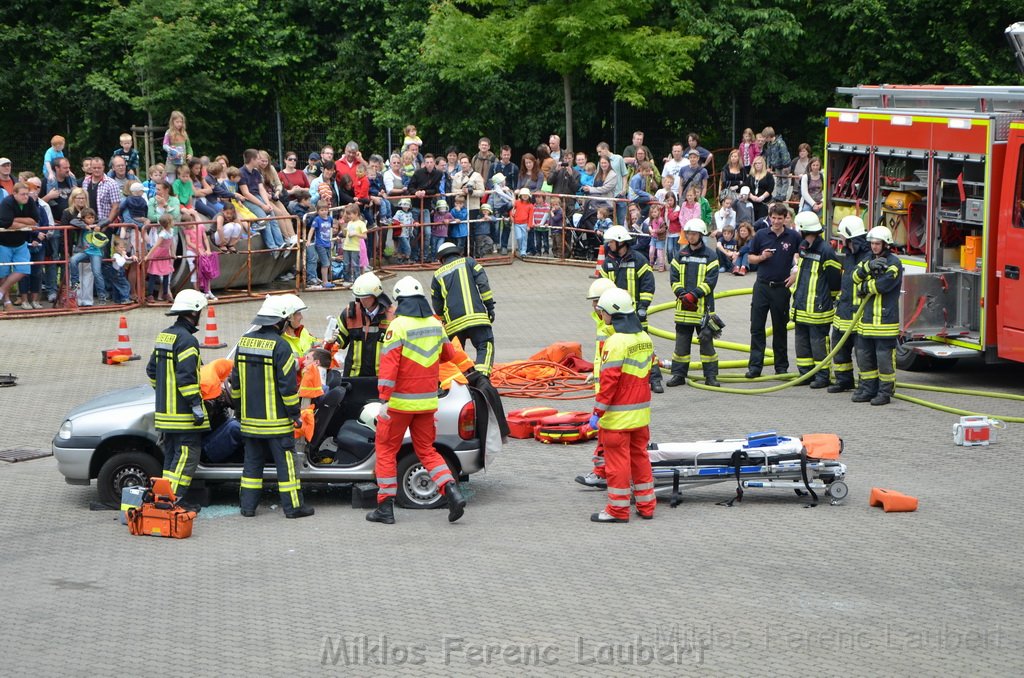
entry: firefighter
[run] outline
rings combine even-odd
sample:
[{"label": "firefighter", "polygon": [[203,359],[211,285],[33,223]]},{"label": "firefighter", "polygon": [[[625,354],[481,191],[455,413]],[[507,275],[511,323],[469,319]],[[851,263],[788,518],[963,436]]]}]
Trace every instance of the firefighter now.
[{"label": "firefighter", "polygon": [[[586,298],[591,301],[592,307],[591,316],[595,323],[595,350],[592,375],[589,379],[595,386],[595,394],[600,388],[600,373],[601,357],[605,341],[614,332],[614,328],[606,323],[597,308],[597,303],[603,293],[611,289],[616,289],[614,282],[607,278],[602,277],[595,280],[590,284]],[[604,453],[599,439],[592,456],[593,470],[585,475],[577,475],[574,481],[588,487],[603,489],[607,487],[606,481]]]},{"label": "firefighter", "polygon": [[673,373],[666,386],[675,387],[685,383],[689,367],[692,338],[695,332],[699,334],[700,358],[706,385],[719,388],[718,373],[718,358],[711,333],[700,331],[706,315],[714,312],[714,291],[718,280],[719,268],[717,251],[711,249],[704,244],[704,238],[707,234],[707,226],[701,218],[693,218],[684,223],[683,231],[687,244],[680,249],[671,263],[670,278],[672,290],[677,299],[674,319],[676,337],[671,369]]},{"label": "firefighter", "polygon": [[[817,215],[809,210],[796,214],[795,223],[803,238],[798,249],[798,256],[790,275],[794,282],[791,316],[795,324],[795,349],[799,374],[803,375],[812,370],[817,363],[822,363],[829,352],[829,331],[835,312],[835,301],[840,293],[842,269],[834,250],[822,236],[823,228]],[[812,389],[826,388],[830,384],[827,366],[817,372],[809,385]]]},{"label": "firefighter", "polygon": [[[463,515],[466,502],[451,471],[433,445],[436,435],[435,413],[438,406],[439,361],[455,360],[455,352],[441,324],[435,318],[422,286],[414,277],[406,276],[396,283],[393,291],[397,303],[396,316],[389,325],[382,348],[377,391],[382,404],[377,424],[375,473],[378,486],[378,507],[366,516],[368,521],[389,524],[394,524],[394,502],[397,492],[397,456],[406,431],[410,431],[415,453],[447,501],[449,522],[455,522]],[[467,365],[467,371],[474,369]]]},{"label": "firefighter", "polygon": [[431,295],[434,311],[441,317],[448,338],[458,338],[467,349],[471,341],[476,351],[476,370],[488,378],[491,374],[494,357],[494,337],[492,327],[495,316],[495,303],[485,270],[472,257],[464,256],[454,243],[446,242],[439,247],[437,253],[441,266],[435,271],[431,285]]},{"label": "firefighter", "polygon": [[598,301],[597,307],[605,323],[613,326],[615,332],[606,339],[602,356],[600,384],[590,425],[599,429],[599,440],[605,452],[608,503],[605,509],[590,516],[594,523],[623,523],[629,520],[631,484],[638,516],[645,519],[653,518],[656,502],[651,464],[648,453],[651,387],[649,375],[654,356],[654,348],[651,339],[643,329],[636,313],[632,296],[625,290],[614,289],[604,292]]},{"label": "firefighter", "polygon": [[853,350],[856,344],[857,332],[855,328],[840,346],[839,341],[851,326],[853,317],[862,300],[853,281],[853,273],[860,263],[871,256],[871,250],[866,239],[866,232],[863,221],[858,215],[848,215],[841,220],[837,231],[845,241],[842,279],[840,293],[832,326],[832,344],[838,347],[833,359],[833,382],[827,389],[827,393],[837,393],[852,390],[854,386]]},{"label": "firefighter", "polygon": [[392,304],[388,296],[384,293],[381,281],[374,273],[368,271],[355,279],[352,289],[355,299],[346,306],[339,317],[337,342],[347,350],[344,362],[343,371],[345,377],[371,377],[377,375],[379,367],[382,341],[390,320],[389,310]]},{"label": "firefighter", "polygon": [[210,430],[208,414],[202,399],[200,384],[201,359],[198,340],[193,336],[197,330],[201,313],[208,306],[205,295],[195,290],[187,289],[177,293],[167,316],[177,316],[174,323],[158,335],[146,371],[156,395],[155,428],[163,434],[164,461],[162,476],[170,481],[172,491],[181,498],[179,504],[195,511],[200,508],[187,497],[194,473],[200,460],[203,434]]},{"label": "firefighter", "polygon": [[286,518],[300,518],[313,515],[314,509],[304,504],[294,461],[294,430],[301,426],[297,373],[297,358],[290,345],[281,335],[286,325],[295,313],[295,304],[282,297],[267,296],[252,323],[259,328],[244,335],[238,343],[230,384],[241,424],[241,431],[244,441],[244,457],[240,496],[240,513],[246,517],[254,517],[262,491],[264,462],[268,454],[274,457],[282,507]]},{"label": "firefighter", "polygon": [[[647,327],[647,310],[653,299],[655,291],[655,276],[647,258],[630,247],[633,237],[624,226],[611,226],[604,233],[604,239],[606,258],[601,268],[601,275],[613,281],[618,287],[627,291],[633,300],[636,313],[645,331]],[[660,367],[654,362],[650,371],[651,387],[653,392],[660,393],[664,391]]]},{"label": "firefighter", "polygon": [[859,324],[856,351],[860,382],[851,399],[855,402],[868,402],[877,406],[889,404],[894,393],[895,379],[895,353],[899,331],[899,304],[903,273],[902,261],[890,250],[893,243],[891,231],[886,226],[877,226],[868,231],[866,238],[871,250],[871,256],[860,262],[851,277],[861,296],[871,295]]},{"label": "firefighter", "polygon": [[302,323],[303,317],[302,312],[308,309],[307,305],[296,294],[288,293],[280,295],[281,302],[289,312],[288,318],[281,334],[282,338],[288,343],[297,358],[304,356],[319,340],[309,332]]}]

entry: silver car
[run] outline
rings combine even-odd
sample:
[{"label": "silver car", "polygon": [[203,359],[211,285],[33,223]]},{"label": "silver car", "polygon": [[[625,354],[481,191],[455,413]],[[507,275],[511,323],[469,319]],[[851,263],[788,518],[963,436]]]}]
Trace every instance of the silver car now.
[{"label": "silver car", "polygon": [[[52,450],[67,484],[88,485],[95,478],[102,503],[120,504],[121,490],[161,474],[163,458],[159,435],[154,426],[155,395],[149,385],[114,391],[95,398],[71,410],[52,441]],[[317,414],[317,432],[309,446],[304,439],[297,440],[295,461],[301,480],[309,482],[351,483],[373,482],[375,457],[372,443],[373,431],[355,421],[364,404],[376,398],[376,378],[342,379],[348,390],[329,417],[321,417],[323,407]],[[500,451],[502,442],[495,419],[481,393],[460,383],[452,383],[450,390],[440,392],[435,447],[460,480],[484,469],[491,455]],[[411,439],[407,431],[398,459],[398,503],[408,508],[434,508],[445,500],[412,450]],[[204,453],[194,478],[209,483],[226,481],[238,482],[242,473],[241,451],[223,463],[212,463]],[[263,471],[268,481],[277,478],[272,458]]]}]

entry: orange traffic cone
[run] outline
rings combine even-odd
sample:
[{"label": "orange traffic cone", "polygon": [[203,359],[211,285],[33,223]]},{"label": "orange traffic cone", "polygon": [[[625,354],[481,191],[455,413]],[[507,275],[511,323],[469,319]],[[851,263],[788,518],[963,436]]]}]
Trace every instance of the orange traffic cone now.
[{"label": "orange traffic cone", "polygon": [[216,349],[223,348],[227,346],[226,342],[221,342],[219,338],[214,306],[208,306],[208,311],[204,339],[200,347],[206,349]]},{"label": "orange traffic cone", "polygon": [[894,491],[880,488],[872,488],[869,497],[869,505],[873,507],[878,506],[882,506],[885,512],[909,512],[916,511],[918,507],[918,498]]},{"label": "orange traffic cone", "polygon": [[126,360],[139,360],[140,356],[134,352],[131,346],[128,330],[126,316],[120,315],[119,328],[116,350],[123,356],[127,356]]},{"label": "orange traffic cone", "polygon": [[601,277],[602,269],[605,262],[605,248],[603,244],[599,246],[599,247],[595,270],[595,271],[592,277],[596,279]]}]

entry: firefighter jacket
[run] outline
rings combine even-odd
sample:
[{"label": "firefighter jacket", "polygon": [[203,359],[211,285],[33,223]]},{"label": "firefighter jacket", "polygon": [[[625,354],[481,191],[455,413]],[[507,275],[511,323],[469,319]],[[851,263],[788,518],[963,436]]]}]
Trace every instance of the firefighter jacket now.
[{"label": "firefighter jacket", "polygon": [[887,251],[880,259],[884,260],[885,268],[877,275],[871,270],[871,263],[876,257],[870,257],[860,262],[854,272],[853,281],[862,297],[868,294],[875,294],[872,298],[868,299],[864,314],[856,330],[864,337],[895,337],[899,335],[899,302],[901,291],[903,272],[902,261],[891,252]]},{"label": "firefighter jacket", "polygon": [[300,326],[295,336],[286,331],[281,333],[281,337],[288,343],[296,357],[304,356],[313,346],[318,341],[304,326]]},{"label": "firefighter jacket", "polygon": [[350,302],[343,311],[339,319],[338,336],[338,343],[347,350],[343,368],[345,376],[352,377],[376,376],[378,374],[383,338],[391,319],[388,311],[391,305],[390,299],[382,294],[377,299],[372,317],[358,299]]},{"label": "firefighter jacket", "polygon": [[456,257],[443,265],[435,271],[431,285],[431,296],[435,313],[443,318],[444,328],[448,335],[452,336],[470,327],[479,326],[491,326],[490,315],[494,311],[495,304],[486,274],[482,266],[470,257]]},{"label": "firefighter jacket", "polygon": [[835,311],[835,304],[840,292],[842,273],[841,266],[833,249],[822,237],[818,236],[812,241],[802,240],[799,247],[796,280],[793,295],[791,317],[794,321],[805,324],[823,325],[832,324]]},{"label": "firefighter jacket", "polygon": [[197,339],[193,335],[198,328],[180,315],[176,322],[158,335],[146,371],[156,395],[155,426],[157,430],[174,432],[210,430],[209,417],[205,416],[202,424],[195,424],[192,410],[194,406],[203,404],[200,388],[200,370],[202,366]]},{"label": "firefighter jacket", "polygon": [[293,422],[300,419],[300,398],[298,392],[297,359],[289,343],[273,327],[262,327],[243,336],[238,343],[234,367],[229,382],[237,402],[236,413],[240,420],[242,434],[249,437],[268,438],[283,436],[292,437],[294,428]]},{"label": "firefighter jacket", "polygon": [[[677,300],[674,316],[675,323],[700,325],[706,313],[714,312],[714,290],[718,282],[719,268],[717,252],[707,247],[701,241],[700,246],[695,249],[689,244],[684,245],[671,263],[670,279],[672,291]],[[692,294],[697,298],[695,310],[685,310],[682,305],[682,297],[687,294]]]},{"label": "firefighter jacket", "polygon": [[646,257],[631,248],[621,257],[608,253],[601,269],[602,276],[611,280],[620,288],[628,291],[633,299],[638,317],[646,326],[647,318],[647,310],[653,299],[655,291],[655,278],[654,273]]},{"label": "firefighter jacket", "polygon": [[852,318],[864,298],[859,294],[859,286],[854,284],[853,279],[854,271],[861,262],[873,256],[865,236],[861,235],[847,241],[843,262],[843,269],[840,293],[836,306],[835,316],[832,325],[839,331],[844,332],[850,328]]},{"label": "firefighter jacket", "polygon": [[593,363],[593,371],[595,391],[598,391],[600,387],[600,372],[602,356],[605,340],[615,332],[613,326],[606,324],[600,314],[596,311],[592,311],[591,316],[595,323],[595,351]]},{"label": "firefighter jacket", "polygon": [[390,324],[384,338],[378,377],[378,391],[380,399],[388,402],[389,408],[406,412],[433,412],[438,408],[439,361],[457,361],[457,356],[440,323],[434,317],[418,317],[399,315]]},{"label": "firefighter jacket", "polygon": [[650,424],[650,404],[651,392],[649,379],[654,351],[653,343],[649,335],[637,326],[634,332],[617,331],[606,339],[601,361],[600,386],[596,396],[595,411],[600,417],[599,428],[609,430],[630,430],[644,427]]}]

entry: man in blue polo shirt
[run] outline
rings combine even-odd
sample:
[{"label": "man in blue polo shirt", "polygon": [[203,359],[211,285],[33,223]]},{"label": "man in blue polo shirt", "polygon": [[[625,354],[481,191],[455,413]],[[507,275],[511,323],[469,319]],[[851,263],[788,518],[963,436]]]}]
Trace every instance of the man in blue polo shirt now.
[{"label": "man in blue polo shirt", "polygon": [[790,286],[793,281],[794,270],[794,257],[798,252],[801,238],[797,231],[786,229],[785,222],[789,213],[785,203],[775,203],[769,211],[770,227],[757,232],[751,244],[749,263],[757,265],[757,278],[753,288],[751,307],[751,346],[746,379],[759,377],[763,368],[766,343],[765,323],[770,312],[773,328],[772,348],[776,375],[786,373],[789,369],[787,332],[790,304]]}]

